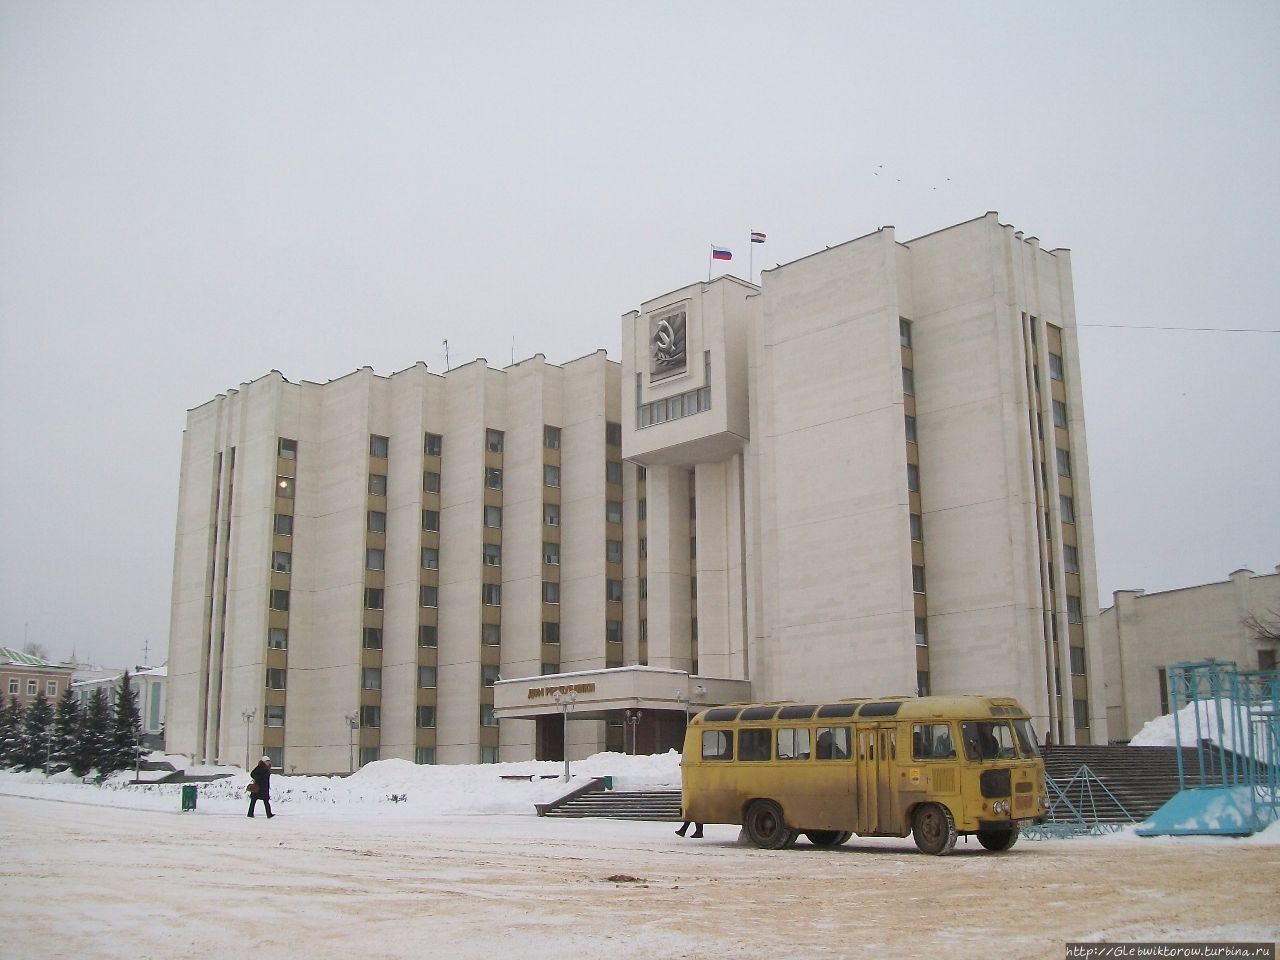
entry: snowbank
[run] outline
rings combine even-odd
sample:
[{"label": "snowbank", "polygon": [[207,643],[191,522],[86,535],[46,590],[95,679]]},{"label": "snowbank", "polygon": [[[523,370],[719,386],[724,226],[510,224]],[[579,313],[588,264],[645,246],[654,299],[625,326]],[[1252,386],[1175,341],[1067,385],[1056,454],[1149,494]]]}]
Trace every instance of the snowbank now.
[{"label": "snowbank", "polygon": [[[1211,740],[1222,748],[1249,755],[1249,731],[1243,708],[1237,708],[1232,700],[1223,699],[1219,701],[1196,701],[1184,707],[1175,715],[1165,715],[1148,722],[1130,741],[1130,746],[1175,746],[1179,736],[1183,747],[1195,747],[1198,737]],[[1255,719],[1253,731],[1254,741],[1253,754],[1265,762],[1269,761],[1259,721]],[[1199,729],[1197,730],[1197,708],[1199,712]]]}]

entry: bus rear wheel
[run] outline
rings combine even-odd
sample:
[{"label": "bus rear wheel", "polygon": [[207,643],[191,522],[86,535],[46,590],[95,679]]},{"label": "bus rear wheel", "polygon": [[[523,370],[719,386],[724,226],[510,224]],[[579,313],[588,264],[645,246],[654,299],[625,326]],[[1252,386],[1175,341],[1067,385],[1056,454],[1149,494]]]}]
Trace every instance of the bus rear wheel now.
[{"label": "bus rear wheel", "polygon": [[913,837],[918,848],[924,853],[932,855],[944,855],[950,853],[955,846],[957,835],[953,817],[944,805],[929,803],[918,807],[913,818]]},{"label": "bus rear wheel", "polygon": [[777,803],[771,800],[755,800],[747,808],[744,826],[749,839],[757,846],[766,849],[782,849],[794,843],[797,834],[786,825],[781,808]]},{"label": "bus rear wheel", "polygon": [[1008,829],[992,830],[978,830],[977,835],[978,841],[985,849],[995,852],[1006,851],[1013,847],[1019,836],[1019,828],[1017,824],[1013,824]]},{"label": "bus rear wheel", "polygon": [[831,847],[836,846],[843,842],[842,838],[847,839],[847,835],[839,831],[831,830],[812,830],[803,832],[805,836],[813,846],[824,847]]}]

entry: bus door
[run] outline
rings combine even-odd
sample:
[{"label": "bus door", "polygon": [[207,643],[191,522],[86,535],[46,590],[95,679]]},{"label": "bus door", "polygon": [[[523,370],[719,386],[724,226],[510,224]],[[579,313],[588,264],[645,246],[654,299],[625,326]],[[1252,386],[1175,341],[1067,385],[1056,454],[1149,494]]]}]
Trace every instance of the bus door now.
[{"label": "bus door", "polygon": [[897,833],[895,806],[892,797],[891,767],[896,751],[896,728],[888,726],[867,726],[857,728],[857,755],[858,773],[857,777],[858,827],[856,831],[861,834]]}]

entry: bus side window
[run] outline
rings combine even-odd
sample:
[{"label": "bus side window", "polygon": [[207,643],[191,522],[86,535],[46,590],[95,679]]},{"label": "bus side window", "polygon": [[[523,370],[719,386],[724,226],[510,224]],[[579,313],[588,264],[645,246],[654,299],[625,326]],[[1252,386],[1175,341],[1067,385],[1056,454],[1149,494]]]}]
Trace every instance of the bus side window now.
[{"label": "bus side window", "polygon": [[913,758],[918,760],[937,759],[955,759],[955,751],[949,724],[914,724],[913,729]]},{"label": "bus side window", "polygon": [[817,759],[847,760],[850,756],[849,743],[849,727],[821,727],[817,729],[816,744],[816,754]]},{"label": "bus side window", "polygon": [[778,760],[808,759],[810,754],[810,734],[808,728],[780,728],[777,732],[777,756]]},{"label": "bus side window", "polygon": [[769,729],[741,729],[738,733],[738,748],[740,761],[768,761],[771,757],[771,738]]},{"label": "bus side window", "polygon": [[705,730],[702,737],[702,760],[733,760],[733,746],[731,732],[720,730]]}]

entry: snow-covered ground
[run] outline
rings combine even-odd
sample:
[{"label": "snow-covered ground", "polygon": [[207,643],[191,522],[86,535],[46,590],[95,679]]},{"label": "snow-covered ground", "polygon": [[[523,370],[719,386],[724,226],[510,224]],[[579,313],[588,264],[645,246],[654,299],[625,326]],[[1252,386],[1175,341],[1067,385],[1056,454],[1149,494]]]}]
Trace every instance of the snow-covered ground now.
[{"label": "snow-covered ground", "polygon": [[618,789],[679,786],[678,756],[602,755],[573,763],[574,784],[557,779],[564,765],[538,762],[460,767],[378,761],[348,778],[273,777],[274,821],[245,819],[244,771],[199,788],[197,811],[181,813],[179,785],[129,784],[123,774],[98,787],[67,776],[0,773],[0,820],[8,829],[0,873],[5,891],[0,956],[201,957],[212,951],[251,951],[255,957],[483,959],[516,949],[522,959],[688,957],[692,958],[987,957],[996,949],[1021,957],[1059,957],[1069,940],[1276,940],[1280,935],[1280,876],[1276,869],[1280,824],[1250,838],[1138,838],[1130,831],[1098,838],[1021,843],[1004,856],[962,842],[950,858],[919,855],[910,840],[855,840],[842,848],[763,851],[738,842],[738,827],[709,824],[705,840],[680,840],[667,823],[537,818],[532,805],[555,798],[590,776],[611,775]]}]

